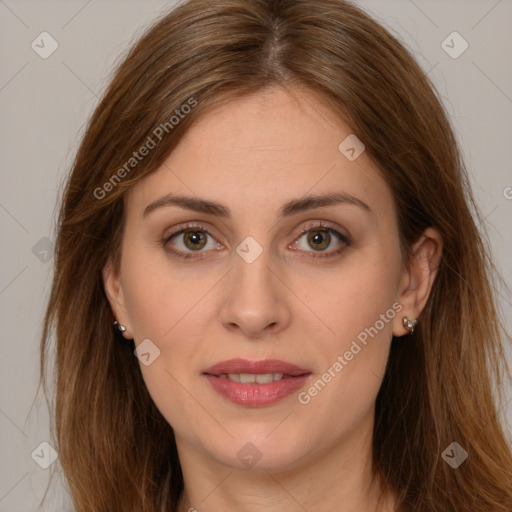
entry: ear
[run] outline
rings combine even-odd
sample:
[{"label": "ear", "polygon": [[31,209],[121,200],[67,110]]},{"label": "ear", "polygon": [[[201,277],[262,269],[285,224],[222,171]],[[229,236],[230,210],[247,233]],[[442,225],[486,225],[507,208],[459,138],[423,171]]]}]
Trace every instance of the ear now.
[{"label": "ear", "polygon": [[430,294],[437,272],[441,260],[443,240],[440,234],[435,228],[427,228],[413,247],[413,254],[408,268],[403,268],[401,279],[399,301],[403,307],[400,317],[395,317],[393,328],[393,335],[398,337],[406,334],[409,332],[403,325],[403,318],[406,317],[410,320],[414,320],[418,318],[426,303]]},{"label": "ear", "polygon": [[114,264],[110,258],[102,270],[102,275],[105,292],[114,315],[120,324],[125,326],[126,330],[123,334],[124,338],[129,339],[133,338],[128,316],[126,309],[124,294],[120,282],[118,269]]}]

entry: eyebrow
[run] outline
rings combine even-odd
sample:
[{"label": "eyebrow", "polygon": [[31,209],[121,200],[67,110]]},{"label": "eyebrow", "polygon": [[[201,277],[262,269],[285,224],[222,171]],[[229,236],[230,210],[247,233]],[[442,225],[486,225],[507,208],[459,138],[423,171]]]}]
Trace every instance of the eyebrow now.
[{"label": "eyebrow", "polygon": [[[358,207],[370,214],[374,214],[371,208],[363,201],[357,197],[347,193],[332,193],[324,195],[310,196],[289,201],[282,206],[278,213],[278,218],[282,219],[304,211],[334,205],[350,205]],[[146,206],[143,212],[143,217],[156,210],[163,207],[175,206],[192,211],[227,218],[231,218],[231,212],[228,207],[219,203],[212,201],[195,197],[179,196],[169,194],[159,199],[158,199]]]}]

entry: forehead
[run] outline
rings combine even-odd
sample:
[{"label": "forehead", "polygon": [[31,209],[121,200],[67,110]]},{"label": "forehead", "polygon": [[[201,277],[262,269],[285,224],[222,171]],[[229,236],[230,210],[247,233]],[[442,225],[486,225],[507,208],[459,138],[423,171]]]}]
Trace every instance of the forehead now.
[{"label": "forehead", "polygon": [[294,88],[291,92],[281,87],[274,87],[249,96],[238,98],[203,115],[189,130],[161,167],[133,187],[128,194],[129,209],[140,211],[149,203],[166,194],[194,195],[226,204],[239,215],[252,215],[256,212],[277,211],[286,202],[306,195],[339,192],[355,195],[377,207],[388,208],[392,203],[391,191],[364,151],[354,160],[350,160],[340,148],[340,143],[354,136],[350,127],[308,90]]}]

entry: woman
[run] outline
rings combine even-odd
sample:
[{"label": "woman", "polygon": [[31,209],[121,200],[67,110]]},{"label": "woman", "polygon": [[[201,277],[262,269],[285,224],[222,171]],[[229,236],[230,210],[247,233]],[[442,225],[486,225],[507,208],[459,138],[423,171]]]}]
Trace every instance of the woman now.
[{"label": "woman", "polygon": [[47,361],[47,342],[54,329],[56,336],[56,445],[77,511],[212,511],[223,510],[394,511],[509,511],[512,507],[512,455],[498,418],[492,390],[507,369],[503,363],[502,329],[495,308],[492,264],[471,212],[476,209],[457,144],[443,108],[425,74],[396,39],[354,5],[344,1],[194,0],[182,4],[156,23],[128,53],[91,118],[68,180],[60,216],[53,286],[43,334],[42,371]]}]

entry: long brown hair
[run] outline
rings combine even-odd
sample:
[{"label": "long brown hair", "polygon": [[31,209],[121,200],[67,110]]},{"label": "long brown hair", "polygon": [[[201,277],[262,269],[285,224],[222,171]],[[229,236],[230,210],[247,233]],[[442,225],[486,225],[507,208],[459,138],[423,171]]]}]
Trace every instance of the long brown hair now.
[{"label": "long brown hair", "polygon": [[[387,370],[377,398],[374,437],[374,472],[398,498],[398,511],[509,512],[512,508],[512,455],[499,420],[493,391],[508,373],[502,343],[508,339],[496,308],[495,270],[489,256],[488,243],[477,227],[479,216],[453,131],[432,84],[407,50],[391,34],[353,4],[342,0],[191,0],[176,7],[150,27],[123,60],[89,122],[68,179],[59,216],[54,275],[41,344],[41,375],[46,391],[50,340],[55,334],[55,445],[77,512],[110,512],[114,510],[175,511],[184,485],[172,429],[159,412],[146,389],[133,348],[116,340],[112,327],[112,314],[104,292],[101,271],[110,256],[118,259],[123,227],[125,192],[163,162],[195,120],[216,105],[274,85],[289,87],[297,84],[315,94],[351,126],[393,191],[404,261],[410,257],[410,248],[426,228],[433,225],[443,237],[443,254],[434,286],[413,336],[406,344],[393,340]],[[454,441],[468,452],[469,458],[455,470],[440,455]],[[143,158],[131,160],[151,137],[153,145]]]}]

